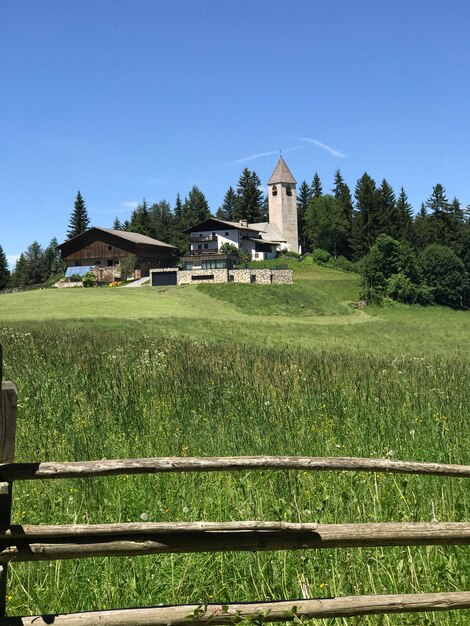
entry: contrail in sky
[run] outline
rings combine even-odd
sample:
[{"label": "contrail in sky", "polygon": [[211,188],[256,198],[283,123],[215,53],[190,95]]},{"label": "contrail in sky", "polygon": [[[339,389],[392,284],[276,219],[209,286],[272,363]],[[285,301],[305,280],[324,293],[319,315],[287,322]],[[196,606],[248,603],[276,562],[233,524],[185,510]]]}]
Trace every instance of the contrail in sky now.
[{"label": "contrail in sky", "polygon": [[[216,167],[222,167],[230,165],[237,165],[250,162],[266,156],[276,155],[280,153],[279,149],[278,150],[270,151],[249,155],[233,161],[228,162]],[[301,149],[301,148],[305,147],[305,144],[293,147],[282,150],[281,152],[288,152]]]},{"label": "contrail in sky", "polygon": [[346,158],[347,156],[346,154],[331,147],[315,139],[306,137],[300,137],[296,139],[298,139],[305,142],[314,144],[320,147],[328,152],[333,156],[340,158]]}]

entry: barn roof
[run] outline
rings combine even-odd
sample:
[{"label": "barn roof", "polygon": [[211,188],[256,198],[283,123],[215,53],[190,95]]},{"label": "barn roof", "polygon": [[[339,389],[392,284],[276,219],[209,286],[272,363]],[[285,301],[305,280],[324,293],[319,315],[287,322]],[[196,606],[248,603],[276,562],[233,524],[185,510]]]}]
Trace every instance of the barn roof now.
[{"label": "barn roof", "polygon": [[[174,248],[174,246],[144,235],[137,233],[100,227],[93,227],[85,232],[87,233],[94,230],[104,232],[125,240],[138,244],[152,245],[161,247]],[[63,246],[83,236],[86,233],[82,233],[68,240],[57,246],[59,249]]]}]

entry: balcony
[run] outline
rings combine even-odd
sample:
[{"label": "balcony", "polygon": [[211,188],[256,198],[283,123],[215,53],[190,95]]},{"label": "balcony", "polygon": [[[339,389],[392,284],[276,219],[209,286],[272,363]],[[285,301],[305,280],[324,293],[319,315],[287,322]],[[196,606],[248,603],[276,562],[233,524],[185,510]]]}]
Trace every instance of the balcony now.
[{"label": "balcony", "polygon": [[215,242],[217,241],[217,237],[214,233],[214,235],[203,236],[191,235],[190,240],[193,243],[198,243]]},{"label": "balcony", "polygon": [[184,256],[188,256],[195,257],[193,256],[202,257],[209,256],[218,255],[225,258],[227,257],[227,254],[221,253],[217,249],[213,248],[215,249],[208,249],[192,250],[188,251],[186,255]]}]

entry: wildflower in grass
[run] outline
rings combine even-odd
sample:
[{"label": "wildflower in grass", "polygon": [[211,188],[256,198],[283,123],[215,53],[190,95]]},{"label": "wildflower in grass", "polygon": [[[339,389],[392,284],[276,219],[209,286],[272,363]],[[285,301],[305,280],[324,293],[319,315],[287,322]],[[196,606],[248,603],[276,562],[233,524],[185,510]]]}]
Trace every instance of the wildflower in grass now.
[{"label": "wildflower in grass", "polygon": [[140,514],[140,519],[145,522],[149,520],[149,516],[147,512],[144,512]]}]

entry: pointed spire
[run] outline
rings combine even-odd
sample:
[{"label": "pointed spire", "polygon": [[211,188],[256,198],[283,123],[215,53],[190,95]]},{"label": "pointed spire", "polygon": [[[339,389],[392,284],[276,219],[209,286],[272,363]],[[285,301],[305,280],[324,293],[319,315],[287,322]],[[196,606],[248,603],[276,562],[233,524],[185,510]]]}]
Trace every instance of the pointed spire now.
[{"label": "pointed spire", "polygon": [[282,153],[278,162],[268,182],[268,185],[281,183],[296,184],[296,181],[293,176],[284,160]]}]

